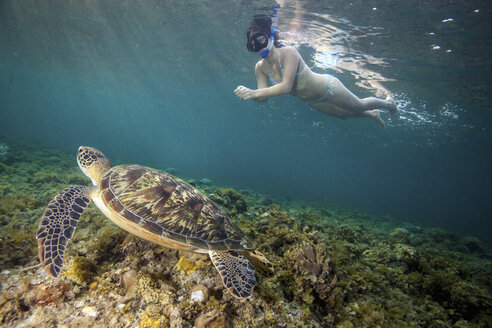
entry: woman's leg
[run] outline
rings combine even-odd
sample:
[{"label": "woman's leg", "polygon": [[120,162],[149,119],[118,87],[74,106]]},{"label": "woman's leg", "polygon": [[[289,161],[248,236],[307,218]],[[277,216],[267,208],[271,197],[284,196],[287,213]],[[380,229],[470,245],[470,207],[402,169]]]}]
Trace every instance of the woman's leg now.
[{"label": "woman's leg", "polygon": [[322,103],[311,104],[311,106],[321,112],[341,119],[345,119],[351,117],[357,117],[361,115],[359,115],[347,110],[338,107],[330,103],[326,102],[322,102]]},{"label": "woman's leg", "polygon": [[311,104],[312,107],[323,113],[342,119],[353,117],[364,117],[373,120],[377,123],[384,128],[386,126],[385,122],[381,119],[380,115],[380,111],[376,109],[372,110],[367,110],[360,114],[356,114],[336,106],[327,102],[321,103]]},{"label": "woman's leg", "polygon": [[312,107],[318,110],[323,113],[343,119],[351,117],[365,117],[374,121],[383,127],[386,127],[386,123],[382,120],[380,114],[379,109],[367,110],[361,113],[362,114],[357,114],[336,106],[327,102],[323,103],[311,104],[311,108]]},{"label": "woman's leg", "polygon": [[355,113],[361,114],[366,111],[375,109],[382,108],[386,109],[392,115],[396,113],[397,109],[394,103],[388,101],[373,97],[369,97],[361,99],[355,95],[349,90],[335,77],[330,77],[332,78],[331,82],[333,86],[332,96],[327,100],[336,106]]}]

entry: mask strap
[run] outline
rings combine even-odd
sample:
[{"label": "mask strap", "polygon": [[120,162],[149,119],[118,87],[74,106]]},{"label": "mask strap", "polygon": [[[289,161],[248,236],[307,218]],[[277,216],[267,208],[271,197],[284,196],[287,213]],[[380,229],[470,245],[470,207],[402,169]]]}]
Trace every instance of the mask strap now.
[{"label": "mask strap", "polygon": [[277,27],[278,16],[277,14],[280,7],[281,6],[277,5],[272,7],[273,9],[273,14],[270,15],[270,16],[272,20],[272,25],[270,38],[271,44],[261,53],[261,57],[265,59],[268,55],[270,51],[271,47],[273,47],[274,41],[274,35],[277,30],[276,25]]}]

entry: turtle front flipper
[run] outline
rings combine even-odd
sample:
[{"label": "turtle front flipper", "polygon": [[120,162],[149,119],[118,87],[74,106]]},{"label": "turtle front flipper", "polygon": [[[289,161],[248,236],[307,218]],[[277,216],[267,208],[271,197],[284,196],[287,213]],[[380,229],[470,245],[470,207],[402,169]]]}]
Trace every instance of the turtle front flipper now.
[{"label": "turtle front flipper", "polygon": [[47,273],[54,277],[58,276],[62,267],[65,249],[66,244],[71,238],[81,215],[90,203],[91,196],[90,195],[94,187],[78,186],[70,186],[62,191],[51,200],[47,206],[44,213],[37,231],[36,237],[38,244],[38,252],[40,261]]},{"label": "turtle front flipper", "polygon": [[214,265],[219,272],[224,285],[233,296],[239,299],[241,299],[250,297],[256,283],[255,270],[247,258],[236,252],[235,251],[223,252],[209,250],[209,255]]}]

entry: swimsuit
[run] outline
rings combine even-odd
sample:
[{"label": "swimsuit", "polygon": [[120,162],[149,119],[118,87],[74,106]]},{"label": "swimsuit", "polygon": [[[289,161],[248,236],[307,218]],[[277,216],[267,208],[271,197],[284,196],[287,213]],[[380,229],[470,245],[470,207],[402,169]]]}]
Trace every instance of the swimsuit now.
[{"label": "swimsuit", "polygon": [[[278,82],[274,79],[269,70],[268,71],[268,77],[271,83],[273,84],[277,84]],[[296,73],[295,77],[294,82],[300,74],[304,71],[304,66],[303,68],[300,72],[296,72]],[[280,66],[280,69],[282,73],[282,77],[283,75],[283,68],[284,70],[283,66]]]},{"label": "swimsuit", "polygon": [[[317,99],[310,101],[308,101],[308,104],[312,105],[313,104],[325,102],[328,98],[328,96],[334,96],[334,94],[333,90],[335,87],[334,81],[334,77],[332,75],[328,74],[324,74],[327,78],[328,79],[328,83],[327,88],[324,95],[321,97]],[[276,84],[278,83],[273,77],[269,70],[268,71],[268,78],[272,84]],[[304,71],[304,66],[303,68],[300,72],[296,72],[295,79]],[[283,75],[283,66],[279,66],[282,73]]]},{"label": "swimsuit", "polygon": [[324,74],[328,79],[328,83],[327,88],[324,95],[321,97],[312,101],[307,102],[311,105],[313,104],[325,102],[328,98],[328,96],[334,96],[334,94],[333,90],[335,87],[334,82],[334,78],[332,75],[328,74]]}]

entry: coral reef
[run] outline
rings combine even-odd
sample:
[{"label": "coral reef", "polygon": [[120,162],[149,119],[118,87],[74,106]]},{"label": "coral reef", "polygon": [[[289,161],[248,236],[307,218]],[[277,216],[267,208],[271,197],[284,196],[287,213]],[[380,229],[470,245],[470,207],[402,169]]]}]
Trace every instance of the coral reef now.
[{"label": "coral reef", "polygon": [[90,183],[74,165],[73,155],[37,145],[9,141],[8,156],[0,165],[0,326],[5,327],[325,327],[492,327],[492,251],[477,238],[465,237],[435,228],[431,229],[389,219],[374,217],[360,212],[329,207],[317,208],[290,201],[273,200],[251,191],[217,187],[210,180],[196,179],[192,182],[222,207],[275,266],[275,274],[268,276],[258,275],[256,287],[250,299],[238,301],[224,290],[219,276],[206,255],[183,253],[153,244],[126,233],[109,221],[92,205],[87,209],[67,249],[64,269],[57,279],[49,278],[38,265],[35,232],[45,206],[57,191],[71,184],[86,184]]}]

